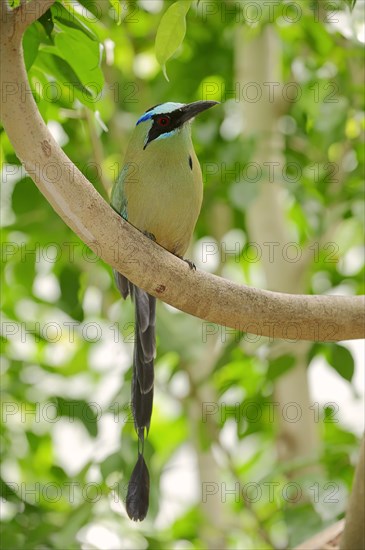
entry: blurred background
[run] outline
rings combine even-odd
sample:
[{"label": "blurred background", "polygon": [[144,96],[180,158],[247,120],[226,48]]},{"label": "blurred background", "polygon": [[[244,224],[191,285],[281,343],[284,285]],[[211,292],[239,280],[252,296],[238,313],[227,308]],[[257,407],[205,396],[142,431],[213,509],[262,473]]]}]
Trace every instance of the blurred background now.
[{"label": "blurred background", "polygon": [[[81,242],[54,212],[20,164],[6,135],[2,130],[2,252],[3,256],[2,327],[2,489],[2,548],[114,549],[291,548],[344,516],[364,424],[363,342],[320,343],[313,326],[313,342],[300,342],[300,326],[288,326],[288,339],[280,341],[252,334],[244,322],[235,330],[206,323],[159,302],[157,316],[156,388],[151,430],[145,447],[152,481],[149,517],[140,525],[127,518],[124,505],[128,480],[135,462],[137,443],[129,406],[133,341],[133,309],[130,302],[122,302],[114,284],[111,269]],[[139,116],[149,107],[167,101],[217,100],[223,104],[199,117],[193,124],[193,139],[203,172],[205,200],[188,256],[202,269],[247,285],[290,293],[354,295],[364,293],[363,204],[364,126],[364,2],[268,2],[188,0],[166,12],[175,3],[161,0],[74,2],[58,2],[26,32],[23,44],[30,84],[40,112],[59,145],[106,199],[122,165],[128,139]],[[57,167],[49,165],[49,177],[57,181]],[[167,81],[159,63],[166,63]],[[337,330],[329,323],[329,336]]]}]

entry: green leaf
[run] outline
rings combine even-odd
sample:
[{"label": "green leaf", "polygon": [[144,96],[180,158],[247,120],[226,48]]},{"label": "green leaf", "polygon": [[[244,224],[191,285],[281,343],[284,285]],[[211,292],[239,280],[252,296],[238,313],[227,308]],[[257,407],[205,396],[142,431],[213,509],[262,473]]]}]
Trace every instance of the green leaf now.
[{"label": "green leaf", "polygon": [[59,52],[62,57],[71,67],[86,88],[97,92],[97,95],[101,93],[104,81],[102,72],[100,68],[100,51],[99,44],[95,41],[86,36],[82,31],[68,27],[64,27],[65,32],[58,33],[55,37],[55,43]]},{"label": "green leaf", "polygon": [[326,357],[328,362],[338,373],[341,377],[350,382],[352,380],[354,373],[354,360],[349,350],[343,346],[336,344],[332,344],[328,349],[328,353],[326,353]]},{"label": "green leaf", "polygon": [[91,406],[86,401],[82,400],[65,399],[59,396],[54,396],[49,401],[54,402],[57,409],[57,416],[68,417],[72,423],[76,419],[81,420],[91,437],[96,437],[98,433],[98,426],[97,421],[99,412],[95,405]]},{"label": "green leaf", "polygon": [[75,319],[82,321],[83,319],[83,311],[79,300],[80,280],[80,273],[75,266],[69,265],[64,266],[59,276],[59,281],[62,295],[61,302],[64,310]]},{"label": "green leaf", "polygon": [[186,32],[186,15],[192,3],[190,0],[179,0],[167,9],[161,20],[157,32],[155,46],[155,51],[156,57],[163,71],[165,78],[169,81],[166,71],[166,63],[173,55],[182,43]]},{"label": "green leaf", "polygon": [[65,9],[60,3],[55,6],[54,19],[59,27],[67,31],[64,27],[69,27],[80,31],[86,34],[87,37],[94,41],[98,39],[96,36],[84,22],[79,19],[76,14]]},{"label": "green leaf", "polygon": [[299,503],[295,506],[286,506],[284,509],[284,516],[289,537],[289,547],[291,548],[295,547],[302,542],[312,536],[320,530],[322,526],[320,517],[311,503],[307,503]]},{"label": "green leaf", "polygon": [[[78,0],[78,3],[85,7],[92,14],[99,19],[101,18],[102,14],[102,10],[100,7],[99,3],[94,0]],[[83,13],[85,15],[84,10]]]},{"label": "green leaf", "polygon": [[39,47],[40,41],[40,37],[38,29],[36,25],[30,25],[25,32],[23,39],[23,44],[24,58],[25,64],[27,71],[30,69],[37,55]]},{"label": "green leaf", "polygon": [[93,109],[95,108],[95,100],[93,97],[91,92],[83,85],[75,72],[66,60],[51,52],[57,53],[57,49],[53,48],[46,50],[44,47],[38,54],[35,64],[40,70],[51,76],[54,76],[58,82],[68,86],[67,93],[65,93],[65,98],[69,98],[72,105],[73,101],[73,96],[81,101],[85,105]]},{"label": "green leaf", "polygon": [[115,11],[117,16],[117,25],[120,25],[122,20],[122,7],[120,1],[121,0],[109,0],[109,2]]},{"label": "green leaf", "polygon": [[295,358],[291,355],[283,355],[269,361],[269,366],[267,376],[269,380],[273,380],[281,376],[295,365]]},{"label": "green leaf", "polygon": [[[38,20],[39,22],[43,27],[48,37],[51,38],[52,30],[53,32],[54,25],[52,17],[52,13],[51,9],[48,9]],[[59,7],[62,4],[58,4]]]},{"label": "green leaf", "polygon": [[44,199],[36,186],[29,176],[18,181],[15,187],[12,197],[12,207],[17,216],[20,216],[29,213],[29,205],[32,204],[32,210],[38,213],[42,211],[44,204]]},{"label": "green leaf", "polygon": [[104,479],[108,477],[111,473],[116,472],[122,472],[125,466],[125,461],[121,452],[117,452],[108,456],[100,465],[100,469]]},{"label": "green leaf", "polygon": [[352,12],[353,8],[354,9],[356,2],[356,0],[345,0],[346,3]]}]

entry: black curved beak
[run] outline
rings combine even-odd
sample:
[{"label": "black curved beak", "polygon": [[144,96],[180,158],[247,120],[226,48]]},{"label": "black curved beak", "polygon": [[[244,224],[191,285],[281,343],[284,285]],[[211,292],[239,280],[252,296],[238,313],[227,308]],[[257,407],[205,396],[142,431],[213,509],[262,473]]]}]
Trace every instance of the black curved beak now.
[{"label": "black curved beak", "polygon": [[186,105],[177,110],[182,114],[178,117],[179,125],[181,125],[193,118],[204,111],[220,103],[216,101],[197,101]]}]

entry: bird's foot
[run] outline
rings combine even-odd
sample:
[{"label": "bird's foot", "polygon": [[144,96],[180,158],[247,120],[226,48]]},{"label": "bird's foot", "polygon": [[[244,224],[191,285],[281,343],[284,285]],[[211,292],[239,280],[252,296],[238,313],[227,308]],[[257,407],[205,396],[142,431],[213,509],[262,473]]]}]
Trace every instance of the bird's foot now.
[{"label": "bird's foot", "polygon": [[144,231],[144,235],[146,236],[153,241],[156,242],[156,238],[154,234],[147,231]]},{"label": "bird's foot", "polygon": [[189,259],[184,258],[180,256],[178,256],[178,257],[189,265],[190,269],[196,271],[196,266],[194,262]]}]

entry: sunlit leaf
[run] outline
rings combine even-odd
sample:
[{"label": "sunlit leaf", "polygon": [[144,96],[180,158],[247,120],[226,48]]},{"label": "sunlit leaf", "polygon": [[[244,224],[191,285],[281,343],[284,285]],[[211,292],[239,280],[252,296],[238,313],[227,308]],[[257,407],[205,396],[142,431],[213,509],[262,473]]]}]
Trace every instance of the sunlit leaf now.
[{"label": "sunlit leaf", "polygon": [[55,43],[59,52],[63,58],[70,65],[85,88],[92,90],[97,96],[101,93],[104,81],[103,74],[100,67],[100,45],[95,41],[86,36],[82,31],[67,27],[67,31],[57,33],[55,37]]},{"label": "sunlit leaf", "polygon": [[80,280],[79,282],[80,274],[76,267],[70,264],[71,265],[65,265],[60,275],[59,279],[61,290],[61,299],[64,310],[68,313],[75,319],[82,321],[83,317],[83,314],[79,298]]},{"label": "sunlit leaf", "polygon": [[117,16],[117,25],[120,25],[122,20],[122,8],[121,1],[119,0],[109,0],[109,2],[115,11],[115,12]]},{"label": "sunlit leaf", "polygon": [[[78,0],[78,3],[82,5],[88,11],[100,20],[102,13],[102,11],[99,4],[94,0]],[[85,11],[83,11],[83,15],[86,15]]]},{"label": "sunlit leaf", "polygon": [[[65,102],[69,101],[72,107],[75,98],[91,108],[95,108],[95,101],[93,101],[93,95],[91,91],[83,85],[78,76],[68,62],[58,55],[50,53],[45,49],[42,49],[39,53],[36,60],[35,65],[44,71],[47,75],[55,77],[58,82],[57,89],[61,90],[60,95],[61,99]],[[50,52],[54,52],[54,49],[50,49]]]},{"label": "sunlit leaf", "polygon": [[186,15],[190,8],[192,2],[189,0],[179,0],[170,6],[162,18],[157,31],[155,46],[156,57],[160,65],[167,80],[169,81],[166,70],[166,62],[171,58],[182,43],[184,39],[186,31]]},{"label": "sunlit leaf", "polygon": [[281,376],[295,365],[295,360],[294,356],[290,355],[283,355],[269,361],[269,366],[267,375],[269,380],[273,380]]},{"label": "sunlit leaf", "polygon": [[32,25],[28,27],[23,37],[23,44],[24,58],[26,69],[29,70],[33,63],[37,55],[40,42],[40,38],[37,26],[36,25]]},{"label": "sunlit leaf", "polygon": [[68,417],[71,423],[77,419],[80,420],[92,437],[96,437],[98,432],[98,427],[97,423],[98,415],[98,411],[84,400],[65,399],[62,397],[58,396],[51,399],[55,404],[57,408],[57,416],[62,417]]},{"label": "sunlit leaf", "polygon": [[328,352],[326,355],[326,357],[331,366],[336,370],[341,377],[350,382],[352,380],[354,373],[354,360],[351,353],[348,349],[343,346],[337,344],[333,344],[328,348]]},{"label": "sunlit leaf", "polygon": [[96,36],[91,30],[80,18],[76,16],[76,13],[72,11],[68,11],[62,4],[56,4],[54,7],[54,13],[53,17],[57,25],[64,29],[64,27],[78,30],[84,33],[89,38],[92,40],[96,40]]},{"label": "sunlit leaf", "polygon": [[110,455],[101,463],[100,468],[103,475],[106,479],[111,473],[116,472],[121,473],[125,466],[125,461],[123,456],[121,452],[117,452]]},{"label": "sunlit leaf", "polygon": [[344,0],[350,9],[352,11],[354,8],[356,4],[356,1],[358,0]]}]

